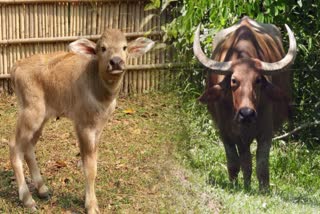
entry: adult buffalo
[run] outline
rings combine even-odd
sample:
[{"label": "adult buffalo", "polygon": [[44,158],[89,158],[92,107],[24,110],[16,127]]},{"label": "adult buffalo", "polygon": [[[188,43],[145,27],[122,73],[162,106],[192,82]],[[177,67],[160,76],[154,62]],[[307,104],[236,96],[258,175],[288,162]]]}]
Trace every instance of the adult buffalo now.
[{"label": "adult buffalo", "polygon": [[200,26],[196,29],[193,47],[195,55],[201,63],[209,69],[205,93],[198,99],[203,103],[207,104],[208,109],[218,127],[226,152],[229,177],[231,182],[236,182],[241,167],[243,173],[245,189],[250,187],[252,170],[252,160],[250,146],[254,139],[258,140],[256,155],[257,165],[256,169],[260,190],[267,190],[269,186],[269,156],[273,132],[277,130],[287,118],[289,114],[289,103],[291,98],[290,87],[290,73],[287,68],[294,61],[296,54],[296,40],[290,28],[285,24],[289,38],[289,49],[287,54],[284,53],[280,31],[273,24],[261,24],[245,16],[235,25],[221,31],[215,36],[213,44],[213,54],[211,59],[204,54],[201,48],[199,38]]}]

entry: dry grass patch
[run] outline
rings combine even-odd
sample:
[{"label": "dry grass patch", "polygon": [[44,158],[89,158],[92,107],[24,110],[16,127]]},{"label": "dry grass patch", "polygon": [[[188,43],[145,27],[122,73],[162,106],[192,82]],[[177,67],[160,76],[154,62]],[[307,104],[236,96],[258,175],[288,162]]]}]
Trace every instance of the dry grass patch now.
[{"label": "dry grass patch", "polygon": [[[202,206],[206,207],[207,202],[199,197],[203,193],[198,193],[186,178],[186,171],[178,165],[174,157],[175,145],[180,141],[179,134],[182,128],[179,123],[179,105],[173,94],[150,94],[119,99],[116,112],[105,128],[100,141],[99,148],[98,171],[96,186],[97,196],[102,213],[162,213],[183,212],[192,210],[197,211],[203,210]],[[50,120],[45,127],[43,134],[37,145],[36,154],[42,173],[46,179],[52,194],[51,200],[46,201],[41,200],[34,195],[38,205],[40,213],[84,213],[84,181],[77,142],[71,122],[62,118],[58,120]],[[0,212],[9,213],[21,213],[25,211],[18,200],[17,189],[8,158],[8,148],[7,143],[13,131],[16,118],[16,101],[14,97],[3,95],[0,99],[0,137],[1,141],[0,148]],[[27,173],[30,189],[34,189]],[[209,199],[210,204],[209,209],[213,202]]]}]

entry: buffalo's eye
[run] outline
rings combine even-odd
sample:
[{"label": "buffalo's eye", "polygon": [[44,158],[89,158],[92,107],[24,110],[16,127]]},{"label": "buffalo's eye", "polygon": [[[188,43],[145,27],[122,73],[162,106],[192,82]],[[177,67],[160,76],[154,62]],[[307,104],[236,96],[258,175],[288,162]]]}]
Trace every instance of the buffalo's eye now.
[{"label": "buffalo's eye", "polygon": [[232,78],[231,81],[232,86],[233,85],[237,85],[238,83],[238,81],[236,79]]},{"label": "buffalo's eye", "polygon": [[103,45],[101,48],[102,53],[103,52],[107,51],[106,50],[106,49]]},{"label": "buffalo's eye", "polygon": [[123,49],[125,52],[127,48],[127,46],[124,46]]}]

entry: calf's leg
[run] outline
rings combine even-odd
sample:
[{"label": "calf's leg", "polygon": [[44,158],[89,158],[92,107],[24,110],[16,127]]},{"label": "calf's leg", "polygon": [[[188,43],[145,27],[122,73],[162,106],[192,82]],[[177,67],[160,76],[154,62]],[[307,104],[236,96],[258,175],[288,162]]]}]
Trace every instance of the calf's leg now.
[{"label": "calf's leg", "polygon": [[35,155],[34,148],[42,132],[42,129],[45,123],[45,121],[44,121],[39,129],[34,134],[33,138],[30,143],[26,145],[25,158],[26,161],[33,181],[38,192],[38,196],[41,198],[48,198],[49,196],[49,191],[46,185],[45,184],[40,172],[40,170],[37,163]]},{"label": "calf's leg", "polygon": [[[15,175],[18,187],[19,194],[19,198],[23,203],[24,206],[30,208],[35,211],[36,205],[26,183],[24,174],[23,169],[23,161],[25,157],[31,167],[32,175],[35,179],[38,182],[43,183],[40,173],[35,160],[33,148],[33,141],[35,142],[38,138],[39,132],[37,132],[41,129],[44,119],[44,114],[40,107],[38,108],[34,106],[32,107],[23,109],[19,114],[16,128],[16,132],[15,137],[11,140],[10,145],[10,158],[11,162]],[[38,183],[35,185],[41,188]]]},{"label": "calf's leg", "polygon": [[85,203],[85,207],[88,213],[89,214],[100,213],[95,193],[95,180],[97,172],[97,145],[101,130],[95,130],[97,129],[87,128],[78,127],[76,127],[77,135],[79,140],[80,152],[82,160],[84,172],[86,180]]}]

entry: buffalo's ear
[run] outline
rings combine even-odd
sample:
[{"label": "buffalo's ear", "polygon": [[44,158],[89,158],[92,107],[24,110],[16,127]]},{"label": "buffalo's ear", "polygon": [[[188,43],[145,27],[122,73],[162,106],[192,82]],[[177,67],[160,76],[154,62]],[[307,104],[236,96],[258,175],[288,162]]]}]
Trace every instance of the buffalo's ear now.
[{"label": "buffalo's ear", "polygon": [[84,38],[80,39],[79,39],[69,44],[69,50],[75,53],[88,56],[96,56],[96,50],[95,52],[96,47],[96,43],[93,42],[87,39],[82,39]]},{"label": "buffalo's ear", "polygon": [[272,100],[273,101],[277,102],[288,101],[288,97],[286,93],[279,87],[275,85],[274,85],[267,81],[265,85],[264,90],[268,98]]},{"label": "buffalo's ear", "polygon": [[207,89],[206,90],[198,99],[201,103],[206,104],[208,104],[210,102],[214,102],[218,100],[222,95],[222,90],[223,90],[221,86],[219,85],[215,85]]},{"label": "buffalo's ear", "polygon": [[152,48],[155,44],[155,42],[150,39],[144,37],[140,37],[128,43],[128,47],[127,48],[128,52],[128,56],[131,57],[137,57],[141,56],[147,52],[152,49]]}]

